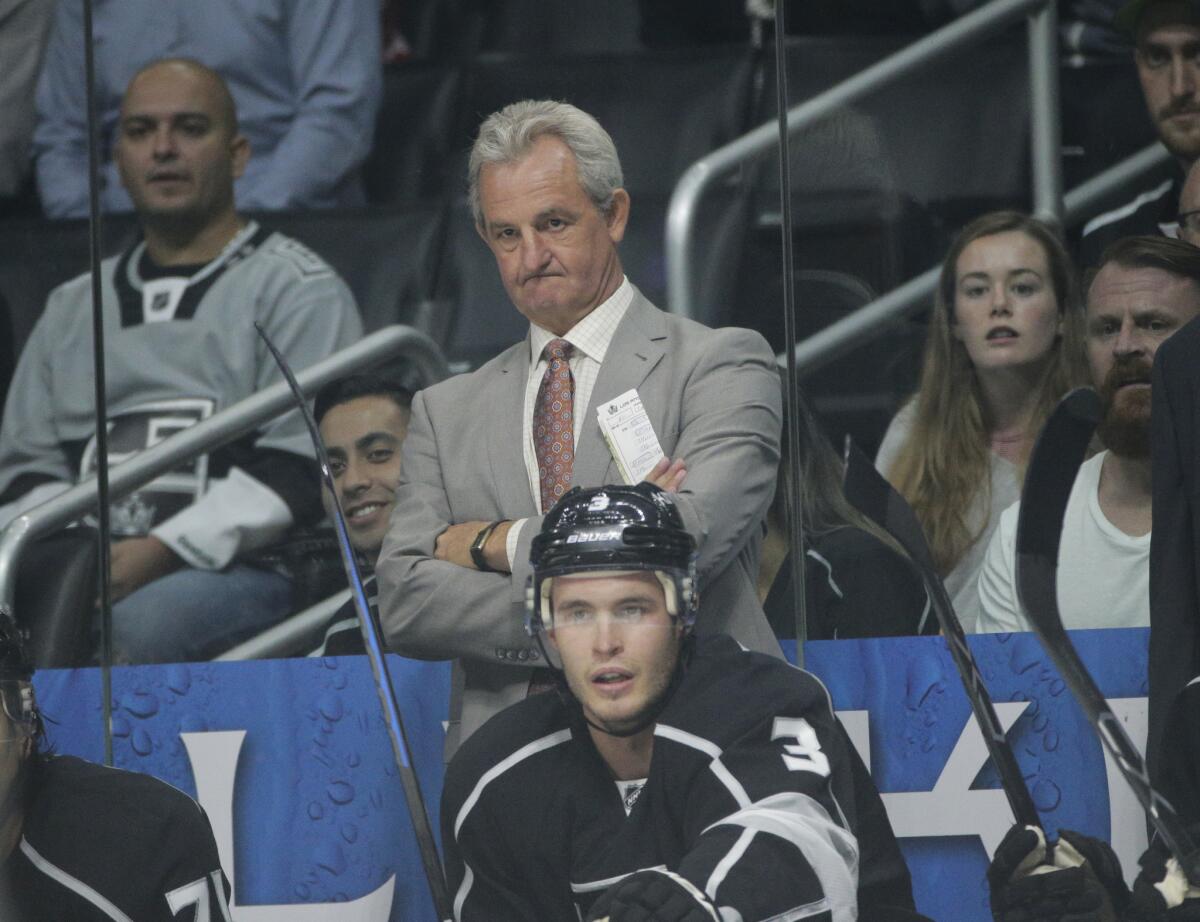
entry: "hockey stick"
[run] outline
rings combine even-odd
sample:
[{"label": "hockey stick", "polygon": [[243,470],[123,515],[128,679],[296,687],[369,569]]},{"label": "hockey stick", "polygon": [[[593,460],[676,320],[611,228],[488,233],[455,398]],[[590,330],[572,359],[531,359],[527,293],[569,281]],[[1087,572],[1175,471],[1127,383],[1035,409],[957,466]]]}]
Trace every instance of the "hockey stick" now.
[{"label": "hockey stick", "polygon": [[112,715],[112,621],[111,550],[106,383],[101,271],[101,231],[99,167],[100,147],[96,99],[93,36],[93,1],[83,0],[84,57],[88,162],[89,248],[93,333],[94,386],[96,425],[95,433],[96,453],[98,552],[102,711],[105,763],[113,766]]},{"label": "hockey stick", "polygon": [[1072,487],[1102,413],[1100,398],[1092,388],[1077,388],[1065,396],[1045,424],[1032,453],[1022,493],[1016,540],[1016,581],[1020,604],[1043,646],[1166,845],[1191,883],[1200,882],[1200,855],[1173,807],[1150,783],[1145,762],[1086,669],[1063,626],[1057,600],[1057,566],[1062,527]]},{"label": "hockey stick", "polygon": [[1041,828],[1041,820],[968,644],[963,630],[940,578],[933,566],[932,557],[920,524],[908,503],[879,473],[871,461],[847,438],[845,459],[844,494],[849,502],[895,538],[908,553],[924,582],[935,614],[983,737],[985,745],[997,769],[1001,785],[1017,823],[1021,825]]},{"label": "hockey stick", "polygon": [[411,761],[411,752],[404,727],[395,690],[386,661],[379,629],[370,612],[354,552],[349,540],[345,517],[336,492],[327,454],[311,409],[290,368],[261,325],[256,322],[255,326],[291,388],[315,449],[324,489],[328,492],[334,512],[334,525],[343,566],[346,573],[381,705],[384,713],[405,799],[410,815],[431,897],[439,920],[452,920],[452,913],[443,872],[418,779]]},{"label": "hockey stick", "polygon": [[791,582],[797,666],[804,667],[804,643],[808,636],[806,601],[806,555],[799,486],[801,474],[799,426],[799,410],[797,406],[798,371],[795,354],[796,332],[796,312],[793,263],[794,253],[791,201],[790,152],[788,125],[788,93],[785,40],[786,35],[785,2],[776,0],[774,7],[774,42],[776,65],[776,97],[779,141],[779,161],[784,336],[786,354],[785,435],[787,439],[785,456],[792,489],[787,504],[788,550],[792,576]]}]

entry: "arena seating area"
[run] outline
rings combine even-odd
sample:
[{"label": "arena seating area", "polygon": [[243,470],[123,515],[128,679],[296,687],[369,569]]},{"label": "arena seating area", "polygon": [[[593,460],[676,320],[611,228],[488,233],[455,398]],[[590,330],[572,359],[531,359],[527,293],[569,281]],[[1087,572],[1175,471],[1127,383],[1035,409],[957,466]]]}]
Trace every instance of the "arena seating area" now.
[{"label": "arena seating area", "polygon": [[[630,278],[656,303],[665,303],[664,221],[671,192],[682,171],[703,155],[775,115],[774,55],[744,45],[653,51],[637,49],[626,27],[613,22],[584,49],[550,41],[557,53],[547,56],[511,38],[519,14],[510,11],[509,26],[489,24],[479,54],[441,52],[388,67],[373,153],[363,170],[370,207],[353,211],[271,214],[265,220],[311,245],[348,278],[370,330],[392,322],[411,323],[435,337],[457,368],[477,365],[523,334],[521,319],[508,305],[488,253],[477,239],[465,200],[465,155],[481,116],[519,97],[564,98],[595,114],[612,134],[621,153],[634,210],[622,255]],[[937,262],[952,232],[971,216],[993,207],[1029,205],[1027,85],[1023,30],[1013,30],[1000,41],[949,57],[818,126],[791,146],[799,333],[806,336]],[[770,156],[724,185],[705,202],[698,235],[700,275],[691,286],[697,315],[708,323],[754,326],[782,351],[778,166]],[[1064,140],[1069,180],[1077,181],[1140,145],[1148,134],[1131,67],[1104,65],[1065,73]],[[86,224],[24,217],[0,221],[0,294],[12,318],[11,352],[14,361],[51,288],[87,268]],[[919,328],[846,358],[814,384],[814,398],[832,424],[872,448],[888,412],[911,385]],[[909,43],[913,36],[817,36],[790,39],[787,62],[791,100],[807,99]],[[1119,133],[1098,127],[1088,87],[1094,72],[1118,104]],[[117,218],[104,222],[104,251],[116,252],[133,232],[131,222]],[[11,372],[0,359],[1,389]]]},{"label": "arena seating area", "polygon": [[[332,265],[352,289],[367,333],[404,323],[430,336],[456,373],[476,368],[525,335],[529,325],[505,293],[492,252],[479,238],[467,197],[467,154],[482,118],[517,99],[567,100],[593,115],[616,141],[632,211],[619,252],[625,273],[653,303],[668,308],[666,221],[673,193],[691,164],[778,116],[776,53],[745,20],[745,0],[694,4],[695,36],[666,28],[693,0],[383,0],[387,54],[373,148],[362,169],[365,206],[244,214],[303,243]],[[278,543],[234,559],[293,583],[285,620],[214,659],[118,669],[116,691],[47,680],[43,700],[67,713],[58,734],[98,761],[97,700],[111,692],[118,759],[172,781],[181,767],[202,802],[216,790],[214,765],[228,765],[228,817],[205,805],[231,853],[236,834],[242,898],[258,919],[284,918],[287,906],[396,898],[391,918],[426,918],[426,897],[399,800],[380,796],[395,780],[364,665],[324,643],[343,612],[345,578],[330,523],[295,519]],[[694,316],[707,325],[753,327],[783,356],[785,270],[795,284],[797,339],[810,337],[939,264],[961,227],[986,211],[1033,208],[1028,40],[1024,23],[986,41],[947,55],[823,120],[790,141],[792,264],[784,267],[779,164],[774,150],[713,184],[698,207],[687,296]],[[880,790],[913,869],[919,908],[951,903],[971,922],[987,914],[984,870],[1010,821],[998,784],[985,764],[941,636],[795,643],[795,623],[783,649],[821,679]],[[1094,796],[1109,775],[1099,750],[1082,760],[1073,745],[1091,736],[1029,637],[1005,634],[971,641],[1040,811],[1092,834],[1110,824]],[[979,0],[787,0],[796,17],[785,61],[791,105],[815,97],[888,57]],[[31,660],[76,682],[98,684],[98,646],[96,529],[82,523],[28,543],[15,570],[15,608],[29,619]],[[89,269],[89,223],[41,218],[32,178],[23,193],[0,201],[0,420],[16,362],[54,288]],[[848,435],[872,459],[896,407],[914,390],[928,321],[924,310],[803,377],[801,387],[835,447]],[[1157,140],[1129,54],[1089,57],[1077,50],[1060,64],[1063,182],[1070,189]],[[413,659],[397,670],[426,796],[435,809],[442,786],[441,747],[463,692],[445,663]],[[1090,651],[1106,694],[1144,723],[1145,635],[1136,628],[1096,642]],[[1138,812],[1110,792],[1113,839],[1128,870],[1145,845]],[[128,249],[140,232],[133,214],[102,219],[102,256]],[[811,29],[841,9],[847,22],[878,18],[875,29]],[[405,594],[388,587],[387,552],[380,565],[384,622]],[[349,516],[365,521],[389,501],[364,492]],[[917,580],[921,634],[933,631],[927,585]],[[370,586],[379,544],[354,546]],[[286,850],[312,851],[316,863],[296,877]],[[888,588],[890,576],[862,556],[861,572]],[[267,807],[289,812],[294,827],[262,819]],[[833,566],[808,547],[840,600]],[[323,274],[322,310],[342,291]],[[1083,217],[1131,199],[1126,187]],[[392,653],[425,658],[428,650],[393,643]],[[474,563],[498,521],[470,546]],[[375,888],[391,860],[404,873]],[[526,660],[526,652],[497,648],[496,658]],[[956,7],[919,23],[916,11]],[[1059,316],[1056,349],[1070,341]],[[718,415],[741,421],[743,403]],[[216,724],[219,709],[242,723]],[[525,458],[537,493],[538,464]],[[396,443],[410,418],[404,402]]]},{"label": "arena seating area", "polygon": [[[518,98],[545,97],[569,100],[595,115],[616,140],[632,201],[632,216],[621,251],[626,273],[654,302],[666,306],[665,219],[673,188],[690,163],[777,115],[774,51],[744,43],[650,50],[639,38],[633,2],[614,4],[603,18],[582,1],[556,4],[553,16],[532,17],[530,4],[487,5],[461,1],[418,5],[424,12],[409,23],[412,57],[387,67],[373,150],[362,172],[369,205],[358,209],[252,215],[311,246],[343,275],[356,296],[368,332],[396,322],[414,325],[441,345],[455,371],[477,366],[523,335],[526,326],[503,291],[491,254],[478,239],[465,195],[466,153],[482,116]],[[792,139],[791,170],[797,329],[802,340],[937,263],[957,228],[984,210],[1030,206],[1028,82],[1025,29],[1016,27],[997,40],[947,56]],[[689,293],[696,317],[711,325],[742,325],[760,330],[778,352],[784,351],[778,162],[772,153],[711,190],[701,205],[694,274]],[[804,383],[831,435],[848,434],[872,453],[893,410],[914,385],[924,327],[920,317],[823,368]],[[1153,138],[1128,60],[1101,60],[1062,69],[1064,170],[1067,187],[1075,185]],[[0,399],[14,364],[52,288],[88,268],[88,224],[0,213],[0,301],[13,327],[0,344]],[[786,64],[792,104],[814,96],[909,44],[919,35],[800,35],[788,39]],[[131,216],[108,216],[103,223],[103,252],[110,256],[127,246],[137,229]]]}]

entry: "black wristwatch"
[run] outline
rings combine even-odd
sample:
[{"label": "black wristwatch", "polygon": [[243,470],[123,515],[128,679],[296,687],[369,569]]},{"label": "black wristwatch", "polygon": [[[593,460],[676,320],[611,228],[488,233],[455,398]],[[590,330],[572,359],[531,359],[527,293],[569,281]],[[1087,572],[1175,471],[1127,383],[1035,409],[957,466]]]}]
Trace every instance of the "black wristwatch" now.
[{"label": "black wristwatch", "polygon": [[496,528],[506,520],[501,519],[491,522],[479,531],[470,547],[470,555],[477,569],[483,572],[498,572],[488,564],[484,552],[486,542]]}]

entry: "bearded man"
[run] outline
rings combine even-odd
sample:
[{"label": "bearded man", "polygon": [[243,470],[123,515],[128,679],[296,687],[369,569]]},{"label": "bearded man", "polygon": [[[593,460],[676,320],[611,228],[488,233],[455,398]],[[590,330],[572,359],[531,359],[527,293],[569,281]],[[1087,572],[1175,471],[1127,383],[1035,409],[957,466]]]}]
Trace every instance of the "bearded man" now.
[{"label": "bearded man", "polygon": [[[1150,562],[1152,507],[1150,433],[1152,368],[1158,347],[1200,312],[1200,251],[1177,240],[1149,236],[1120,239],[1107,249],[1087,288],[1085,343],[1092,378],[1105,403],[1105,416],[1096,433],[1105,448],[1081,466],[1065,514],[1058,566],[1058,603],[1066,629],[1149,626],[1150,622]],[[979,583],[981,610],[979,632],[1031,630],[1017,599],[1015,572],[1015,541],[1019,503],[1006,510],[989,546]]]}]

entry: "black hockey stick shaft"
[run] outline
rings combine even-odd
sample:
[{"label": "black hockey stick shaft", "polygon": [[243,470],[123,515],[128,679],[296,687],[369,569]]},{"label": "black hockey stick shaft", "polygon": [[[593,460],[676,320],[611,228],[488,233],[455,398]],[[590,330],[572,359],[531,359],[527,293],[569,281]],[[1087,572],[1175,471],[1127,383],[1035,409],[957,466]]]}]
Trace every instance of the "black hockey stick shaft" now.
[{"label": "black hockey stick shaft", "polygon": [[452,920],[452,912],[443,872],[432,829],[412,759],[398,701],[386,660],[379,628],[370,612],[354,551],[350,543],[344,514],[334,484],[327,453],[311,410],[288,364],[260,324],[255,323],[256,329],[270,351],[294,394],[314,447],[324,488],[330,497],[338,546],[349,584],[382,709],[384,713],[405,799],[410,815],[431,897],[439,920]]},{"label": "black hockey stick shaft", "polygon": [[845,494],[849,501],[894,537],[908,553],[921,576],[929,595],[931,605],[981,731],[985,745],[996,767],[1001,785],[1016,820],[1021,825],[1041,828],[1041,819],[994,707],[962,628],[940,577],[934,569],[930,552],[918,520],[908,504],[881,475],[866,456],[848,439],[845,462]]},{"label": "black hockey stick shaft", "polygon": [[1200,882],[1200,855],[1173,807],[1151,784],[1144,759],[1096,685],[1063,626],[1057,600],[1057,566],[1063,523],[1072,488],[1102,413],[1101,400],[1092,388],[1077,388],[1064,397],[1046,423],[1032,453],[1022,493],[1016,543],[1016,577],[1019,602],[1043,646],[1150,819],[1165,844],[1193,885]]},{"label": "black hockey stick shaft", "polygon": [[806,601],[806,560],[800,486],[801,470],[799,424],[799,409],[797,405],[798,372],[795,353],[796,333],[796,309],[794,285],[794,251],[791,201],[790,148],[787,122],[789,105],[785,44],[786,34],[785,2],[776,2],[774,12],[777,114],[779,141],[779,163],[784,339],[786,350],[785,432],[787,443],[785,454],[790,494],[786,499],[786,519],[789,535],[788,550],[791,573],[792,602],[796,644],[796,664],[804,667],[804,644],[808,635]]},{"label": "black hockey stick shaft", "polygon": [[97,499],[99,602],[100,614],[102,720],[106,764],[113,765],[112,718],[111,708],[112,622],[111,562],[106,383],[101,271],[101,232],[99,162],[100,146],[95,87],[92,0],[84,0],[83,9],[85,88],[88,150],[89,242],[93,335]]}]

